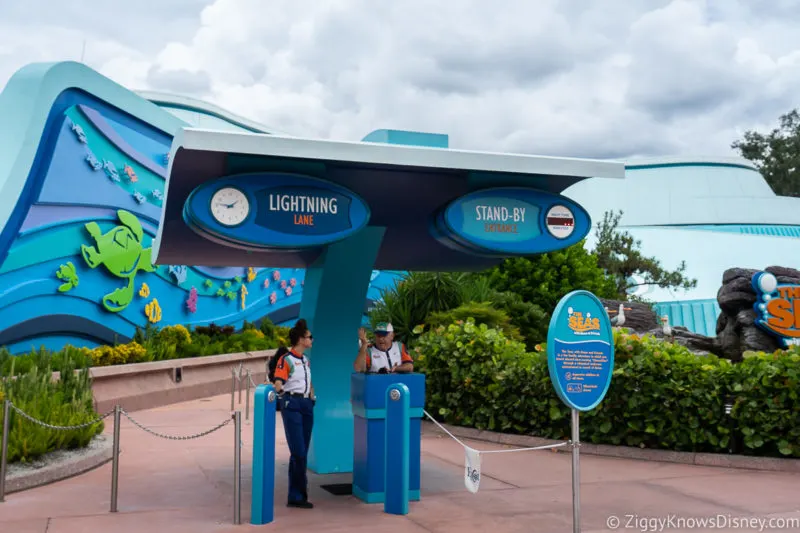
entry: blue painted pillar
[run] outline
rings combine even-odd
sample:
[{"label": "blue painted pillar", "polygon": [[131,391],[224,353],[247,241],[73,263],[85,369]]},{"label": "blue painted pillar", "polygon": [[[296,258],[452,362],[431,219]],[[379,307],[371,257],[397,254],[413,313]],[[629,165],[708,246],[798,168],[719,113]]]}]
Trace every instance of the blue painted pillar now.
[{"label": "blue painted pillar", "polygon": [[271,523],[274,518],[275,457],[276,399],[274,387],[270,384],[257,386],[254,398],[254,410],[252,476],[251,509],[251,524],[260,525]]},{"label": "blue painted pillar", "polygon": [[385,395],[386,406],[385,439],[384,492],[385,493],[384,512],[389,514],[406,515],[409,511],[409,480],[410,458],[410,390],[404,383],[394,383],[387,388]]},{"label": "blue painted pillar", "polygon": [[356,235],[329,246],[316,263],[307,269],[299,317],[306,319],[314,337],[313,349],[309,351],[312,375],[317,400],[314,412],[314,425],[308,459],[308,468],[319,474],[353,471],[353,416],[350,401],[350,386],[353,363],[358,351],[358,334],[371,275],[385,230],[381,227],[366,227]]}]

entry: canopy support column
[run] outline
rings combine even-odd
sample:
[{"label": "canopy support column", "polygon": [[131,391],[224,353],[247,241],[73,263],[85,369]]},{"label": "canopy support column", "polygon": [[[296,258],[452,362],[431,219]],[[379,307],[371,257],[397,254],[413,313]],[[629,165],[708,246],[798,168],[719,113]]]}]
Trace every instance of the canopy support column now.
[{"label": "canopy support column", "polygon": [[350,385],[354,359],[358,351],[357,331],[360,326],[372,271],[385,231],[383,227],[366,227],[357,234],[345,240],[329,245],[321,257],[307,269],[299,317],[306,319],[314,337],[314,344],[310,354],[312,377],[317,397],[311,445],[308,460],[309,469],[319,474],[346,472],[353,472],[353,416],[350,401]]}]

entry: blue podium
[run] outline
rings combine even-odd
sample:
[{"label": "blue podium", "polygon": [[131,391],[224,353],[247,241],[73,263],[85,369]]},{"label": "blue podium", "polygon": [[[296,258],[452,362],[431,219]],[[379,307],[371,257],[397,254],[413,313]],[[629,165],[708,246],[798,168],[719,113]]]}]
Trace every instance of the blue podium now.
[{"label": "blue podium", "polygon": [[391,384],[401,383],[407,386],[410,393],[409,450],[409,501],[420,501],[420,477],[421,427],[425,398],[425,376],[419,373],[401,374],[373,374],[353,373],[351,379],[351,400],[354,424],[353,495],[367,503],[383,503],[385,498],[384,490],[386,446],[386,417],[387,389]]}]

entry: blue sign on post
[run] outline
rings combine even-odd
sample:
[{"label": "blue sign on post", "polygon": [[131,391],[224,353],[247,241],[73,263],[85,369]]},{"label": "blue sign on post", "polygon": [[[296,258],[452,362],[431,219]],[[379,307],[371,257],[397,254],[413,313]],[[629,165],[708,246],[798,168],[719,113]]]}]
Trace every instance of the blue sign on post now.
[{"label": "blue sign on post", "polygon": [[548,364],[551,380],[560,399],[571,408],[580,411],[588,411],[594,409],[603,399],[609,388],[614,366],[614,345],[613,332],[608,315],[601,301],[592,293],[582,290],[577,290],[566,295],[558,304],[552,316],[548,332],[547,347]]}]

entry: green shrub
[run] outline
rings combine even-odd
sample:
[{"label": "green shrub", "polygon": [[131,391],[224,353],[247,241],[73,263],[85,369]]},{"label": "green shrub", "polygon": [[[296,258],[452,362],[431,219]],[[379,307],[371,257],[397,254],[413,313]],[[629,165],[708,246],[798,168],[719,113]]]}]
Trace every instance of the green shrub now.
[{"label": "green shrub", "polygon": [[[17,372],[15,363],[19,358],[10,356],[7,352],[0,354],[0,367],[4,370],[0,376],[0,399],[8,399],[18,408],[32,417],[51,425],[62,426],[79,425],[97,419],[97,414],[94,410],[90,376],[85,365],[88,361],[81,350],[68,347],[61,351],[59,359],[51,358],[45,351],[36,352],[27,359],[27,369],[23,372]],[[101,432],[104,426],[101,422],[80,430],[53,430],[29,421],[12,410],[10,416],[8,462],[28,462],[48,452],[60,449],[72,449],[86,446],[94,436]],[[52,370],[60,371],[60,380],[52,381]],[[0,423],[2,423],[2,410],[0,410]]]},{"label": "green shrub", "polygon": [[541,307],[533,303],[524,301],[520,296],[512,292],[493,292],[492,297],[492,305],[503,310],[511,319],[511,324],[518,328],[528,351],[534,351],[536,345],[546,341],[549,316]]},{"label": "green shrub", "polygon": [[[464,273],[440,273],[414,272],[395,284],[382,290],[380,298],[368,315],[373,326],[379,322],[388,321],[393,324],[397,337],[412,346],[423,329],[415,330],[419,326],[425,324],[432,326],[444,324],[471,316],[479,323],[485,323],[491,327],[501,327],[505,334],[516,340],[523,340],[530,351],[536,343],[545,339],[549,317],[538,305],[524,301],[522,297],[512,292],[497,291],[490,276]],[[494,311],[501,311],[511,320],[508,324]]]},{"label": "green shrub", "polygon": [[[783,351],[772,354],[754,354],[738,364],[713,356],[697,356],[684,347],[648,336],[641,337],[623,330],[615,330],[615,368],[608,394],[596,409],[581,414],[581,439],[588,442],[685,451],[727,453],[732,437],[743,440],[745,454],[800,457],[800,351]],[[448,423],[482,429],[561,439],[570,438],[570,412],[555,393],[547,367],[546,346],[540,345],[530,354],[521,343],[506,338],[501,331],[468,319],[427,331],[420,336],[415,347],[417,368],[427,376],[427,409]],[[735,399],[730,417],[725,413],[725,402],[730,395]]]},{"label": "green shrub", "polygon": [[91,355],[85,350],[67,345],[65,349],[55,352],[48,350],[43,347],[38,350],[34,350],[26,354],[14,356],[4,347],[0,347],[0,376],[7,376],[12,374],[12,363],[14,366],[14,375],[24,374],[35,367],[50,364],[51,368],[58,369],[70,361],[79,368],[84,368],[92,365]]},{"label": "green shrub", "polygon": [[501,292],[512,292],[519,295],[525,301],[534,304],[545,310],[554,309],[563,296],[576,289],[588,290],[599,297],[614,298],[618,297],[614,278],[609,276],[598,266],[597,257],[585,249],[583,240],[570,247],[560,250],[528,257],[519,257],[507,259],[497,266],[480,273],[481,277],[488,277],[494,289]]},{"label": "green shrub", "polygon": [[476,325],[472,318],[465,322],[460,322],[428,331],[419,337],[415,346],[415,366],[426,375],[427,400],[430,407],[450,423],[481,428],[496,428],[495,419],[501,411],[499,402],[504,401],[504,393],[501,389],[503,375],[509,371],[518,359],[526,357],[525,344],[507,339],[500,331],[483,324]]},{"label": "green shrub", "polygon": [[496,309],[488,302],[479,303],[469,302],[454,309],[433,313],[427,317],[426,324],[433,329],[443,326],[472,319],[475,324],[486,324],[488,328],[500,330],[505,336],[513,340],[521,341],[523,339],[518,328],[511,323],[511,319],[505,311]]},{"label": "green shrub", "polygon": [[445,272],[411,272],[391,286],[381,290],[381,296],[368,316],[373,327],[379,322],[391,322],[397,338],[405,342],[412,346],[416,337],[414,329],[425,322],[426,318],[433,313],[453,309],[463,303],[461,283],[465,275]]},{"label": "green shrub", "polygon": [[732,394],[734,399],[732,414],[737,422],[744,441],[744,453],[764,455],[780,455],[800,457],[800,348],[787,351],[780,351],[773,354],[759,353],[750,355],[734,366]]},{"label": "green shrub", "polygon": [[84,351],[90,353],[92,360],[94,366],[105,366],[127,364],[143,362],[147,359],[148,351],[143,347],[134,341],[130,343],[114,346],[100,346],[90,351],[85,349]]},{"label": "green shrub", "polygon": [[219,326],[211,322],[208,326],[195,326],[195,332],[202,335],[206,335],[212,338],[225,337],[229,337],[235,333],[235,329],[233,325]]},{"label": "green shrub", "polygon": [[730,386],[732,363],[714,356],[697,356],[682,346],[657,340],[651,336],[642,337],[616,332],[615,370],[607,396],[596,409],[583,415],[582,433],[584,440],[597,443],[624,444],[630,446],[700,452],[716,452],[726,450],[730,442],[729,423],[725,414],[724,402]]}]

